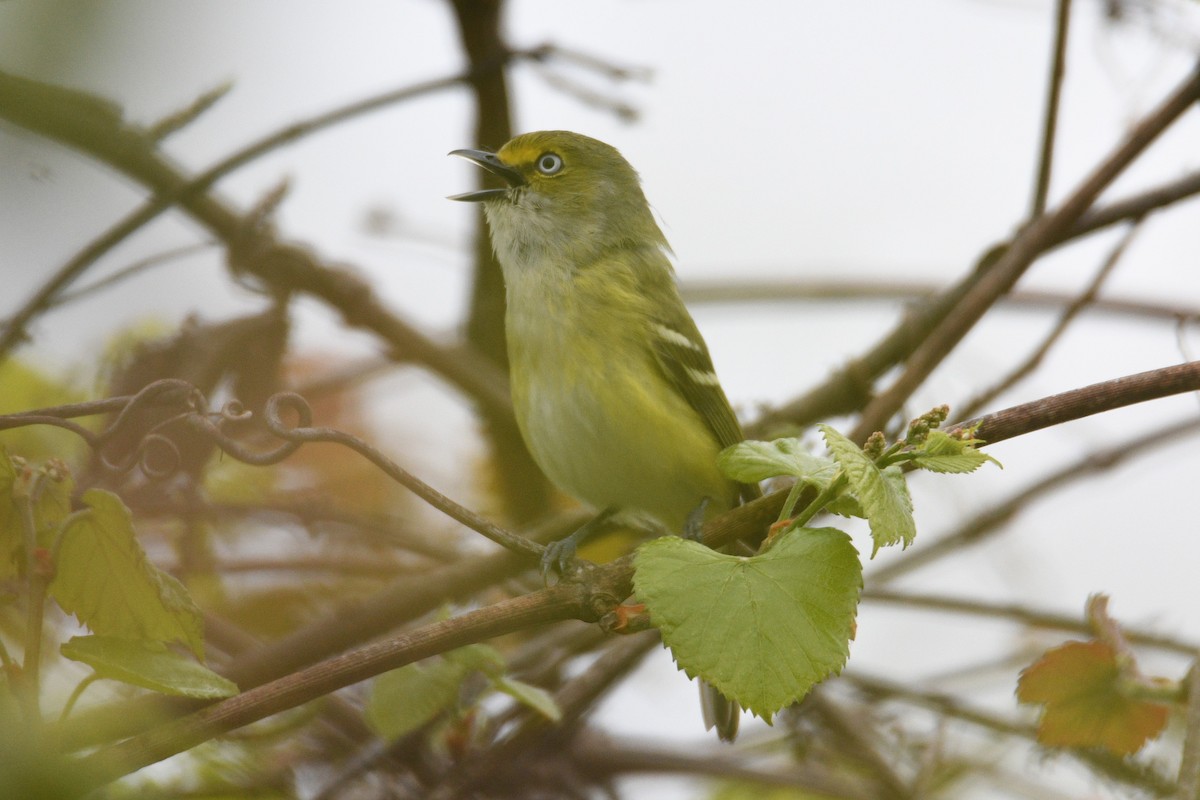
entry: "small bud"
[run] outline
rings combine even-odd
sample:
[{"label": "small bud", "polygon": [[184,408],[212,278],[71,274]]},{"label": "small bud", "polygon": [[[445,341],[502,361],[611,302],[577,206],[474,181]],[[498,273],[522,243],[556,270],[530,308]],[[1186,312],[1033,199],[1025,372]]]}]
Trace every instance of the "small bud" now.
[{"label": "small bud", "polygon": [[866,455],[873,460],[878,459],[884,452],[886,448],[886,438],[882,432],[876,431],[870,435],[863,446],[863,450]]},{"label": "small bud", "polygon": [[56,483],[60,483],[70,477],[70,469],[66,462],[57,458],[51,458],[43,465],[43,474]]},{"label": "small bud", "polygon": [[925,413],[910,422],[905,441],[909,446],[916,446],[925,441],[930,431],[937,428],[945,421],[949,414],[949,406],[944,404]]}]

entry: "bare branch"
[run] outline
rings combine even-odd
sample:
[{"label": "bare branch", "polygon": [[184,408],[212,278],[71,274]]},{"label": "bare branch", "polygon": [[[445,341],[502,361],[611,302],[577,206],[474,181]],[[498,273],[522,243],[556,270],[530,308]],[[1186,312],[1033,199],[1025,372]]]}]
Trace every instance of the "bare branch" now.
[{"label": "bare branch", "polygon": [[[824,418],[856,411],[869,396],[876,379],[907,358],[937,324],[954,310],[967,291],[978,279],[980,272],[998,257],[999,249],[993,248],[981,257],[974,271],[930,301],[908,311],[892,330],[865,354],[852,360],[823,383],[798,398],[764,414],[754,426],[753,435],[766,435],[782,427],[804,426]],[[1063,235],[1053,241],[1050,247],[1057,247],[1075,239],[1120,222],[1139,219],[1152,212],[1200,193],[1200,170],[1171,182],[1126,199],[1088,211]],[[761,287],[780,298],[790,296],[787,290],[772,283]],[[1180,316],[1194,317],[1193,309],[1180,308]],[[935,287],[919,293],[927,297],[940,289]],[[1134,313],[1142,306],[1131,306]]]},{"label": "bare branch", "polygon": [[976,437],[992,443],[1107,411],[1171,395],[1200,391],[1200,362],[1187,362],[1179,365],[1152,370],[1094,384],[999,411],[949,426],[948,430],[975,428]]},{"label": "bare branch", "polygon": [[1088,176],[1056,210],[1034,221],[1005,249],[964,294],[953,310],[921,343],[905,363],[905,370],[892,386],[874,398],[863,411],[859,423],[851,434],[852,440],[862,441],[874,431],[882,429],[887,421],[1000,296],[1007,292],[1035,259],[1071,228],[1108,185],[1147,147],[1200,98],[1200,65],[1198,61],[1190,76],[1134,128],[1123,143]]},{"label": "bare branch", "polygon": [[[931,709],[943,715],[999,733],[1017,736],[1036,742],[1036,732],[1033,726],[994,715],[965,705],[957,698],[945,693],[915,689],[893,681],[856,673],[847,673],[842,678],[873,697],[900,701]],[[1107,754],[1100,751],[1076,749],[1063,752],[1083,762],[1096,772],[1128,785],[1146,788],[1160,795],[1170,795],[1175,787],[1170,778],[1161,774],[1151,766]]]},{"label": "bare branch", "polygon": [[[1067,615],[1044,611],[1017,604],[995,603],[965,598],[892,591],[884,589],[866,588],[861,595],[863,600],[942,612],[950,612],[1011,621],[1027,627],[1091,635],[1091,625],[1078,615]],[[1130,642],[1139,645],[1187,655],[1197,652],[1196,644],[1142,630],[1123,628],[1123,632]]]},{"label": "bare branch", "polygon": [[1019,365],[1000,381],[981,392],[966,404],[960,413],[967,417],[972,415],[1036,370],[1054,345],[1058,342],[1069,326],[1080,313],[1094,302],[1101,286],[1116,266],[1139,229],[1139,225],[1135,223],[1129,227],[1111,251],[1089,284],[1063,311],[1054,325],[1037,348]]},{"label": "bare branch", "polygon": [[563,712],[563,721],[552,724],[539,714],[526,713],[513,731],[501,741],[494,742],[473,760],[466,763],[456,763],[434,792],[430,793],[430,800],[449,800],[470,795],[479,783],[492,781],[498,773],[503,773],[523,761],[523,756],[543,742],[547,734],[559,739],[576,734],[579,720],[614,683],[633,669],[659,640],[656,633],[647,632],[622,638],[608,647],[584,673],[563,685],[554,695],[555,702]]},{"label": "bare branch", "polygon": [[[829,300],[870,302],[883,301],[924,301],[945,289],[945,285],[927,282],[899,280],[783,279],[738,279],[687,281],[680,284],[680,293],[689,305],[733,303],[786,303]],[[1131,317],[1176,323],[1181,319],[1200,318],[1200,306],[1174,305],[1164,301],[1107,296],[1094,298],[1079,311],[1090,314],[1101,313],[1116,317]],[[1079,295],[1050,290],[1017,289],[1001,298],[997,303],[1007,307],[1058,311],[1074,302]]]},{"label": "bare branch", "polygon": [[431,368],[498,413],[512,413],[504,376],[493,363],[460,349],[450,351],[426,337],[378,303],[368,285],[350,273],[321,264],[314,255],[299,247],[284,245],[205,191],[223,176],[272,149],[333,124],[393,103],[472,80],[474,71],[405,88],[342,107],[287,127],[238,151],[192,179],[156,150],[156,143],[142,131],[124,123],[117,107],[95,97],[0,72],[0,117],[91,155],[140,181],[155,192],[155,196],[95,240],[58,270],[6,323],[0,338],[0,358],[24,337],[27,326],[64,289],[105,253],[174,204],[180,204],[230,247],[234,267],[254,274],[282,293],[299,290],[313,294],[340,311],[349,325],[370,329],[390,344],[396,358],[416,361]]},{"label": "bare branch", "polygon": [[192,123],[227,95],[233,89],[234,83],[226,82],[202,94],[186,107],[172,113],[161,119],[148,128],[147,135],[155,141],[161,141],[172,134]]},{"label": "bare branch", "polygon": [[203,710],[174,721],[82,759],[79,768],[93,789],[124,775],[250,723],[310,701],[383,672],[446,651],[506,634],[570,618],[589,618],[593,596],[579,584],[562,584],[530,594],[504,601],[358,649],[252,689]]},{"label": "bare branch", "polygon": [[1038,169],[1029,219],[1036,219],[1044,214],[1049,191],[1052,168],[1055,138],[1064,74],[1071,6],[1071,0],[1057,0],[1057,7],[1050,75],[1047,82],[1047,96]]},{"label": "bare branch", "polygon": [[[268,400],[265,415],[267,427],[272,433],[290,443],[330,442],[340,444],[353,450],[365,458],[391,478],[405,487],[436,509],[508,550],[537,558],[544,550],[543,546],[511,532],[483,518],[437,491],[357,437],[331,428],[309,427],[311,412],[303,399],[295,393],[286,392],[275,395]],[[286,408],[301,414],[300,425],[289,427],[280,414]]]},{"label": "bare branch", "polygon": [[69,292],[65,291],[48,302],[47,308],[57,308],[108,288],[140,273],[174,260],[200,253],[213,247],[211,240],[174,248],[140,259],[105,277],[90,284]]}]

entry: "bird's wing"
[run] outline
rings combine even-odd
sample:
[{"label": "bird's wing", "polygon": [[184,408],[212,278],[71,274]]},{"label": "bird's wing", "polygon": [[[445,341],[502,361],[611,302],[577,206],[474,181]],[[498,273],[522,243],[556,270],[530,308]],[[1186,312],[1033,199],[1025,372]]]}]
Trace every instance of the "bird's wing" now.
[{"label": "bird's wing", "polygon": [[744,440],[740,426],[719,383],[706,347],[691,319],[684,317],[668,320],[656,319],[653,327],[654,347],[659,366],[666,376],[704,420],[723,449]]},{"label": "bird's wing", "polygon": [[[680,303],[678,313],[660,316],[654,320],[652,330],[655,354],[659,365],[666,377],[675,385],[691,407],[697,411],[715,437],[722,449],[744,441],[744,435],[727,398],[718,380],[707,348],[694,322]],[[757,487],[742,493],[748,498],[758,496]]]}]

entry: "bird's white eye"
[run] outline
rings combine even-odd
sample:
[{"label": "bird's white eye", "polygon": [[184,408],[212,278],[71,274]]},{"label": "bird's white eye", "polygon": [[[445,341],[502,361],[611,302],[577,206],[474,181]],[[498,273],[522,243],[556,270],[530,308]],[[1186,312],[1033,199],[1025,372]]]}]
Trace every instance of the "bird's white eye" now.
[{"label": "bird's white eye", "polygon": [[536,168],[541,174],[549,176],[558,173],[563,167],[563,159],[558,155],[552,152],[548,152],[541,155],[536,162]]}]

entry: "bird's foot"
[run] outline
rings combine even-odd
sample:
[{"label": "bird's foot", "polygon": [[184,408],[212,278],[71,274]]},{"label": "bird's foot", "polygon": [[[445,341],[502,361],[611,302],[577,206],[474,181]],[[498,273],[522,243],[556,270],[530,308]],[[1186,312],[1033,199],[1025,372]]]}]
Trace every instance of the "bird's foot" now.
[{"label": "bird's foot", "polygon": [[551,542],[546,545],[540,560],[540,570],[544,581],[548,583],[551,575],[564,576],[570,571],[571,566],[575,559],[577,545],[573,534],[563,539]]},{"label": "bird's foot", "polygon": [[551,575],[563,577],[572,571],[578,546],[588,539],[608,526],[616,510],[611,508],[605,510],[563,539],[551,542],[545,546],[540,561],[540,570],[544,581],[548,583]]}]

